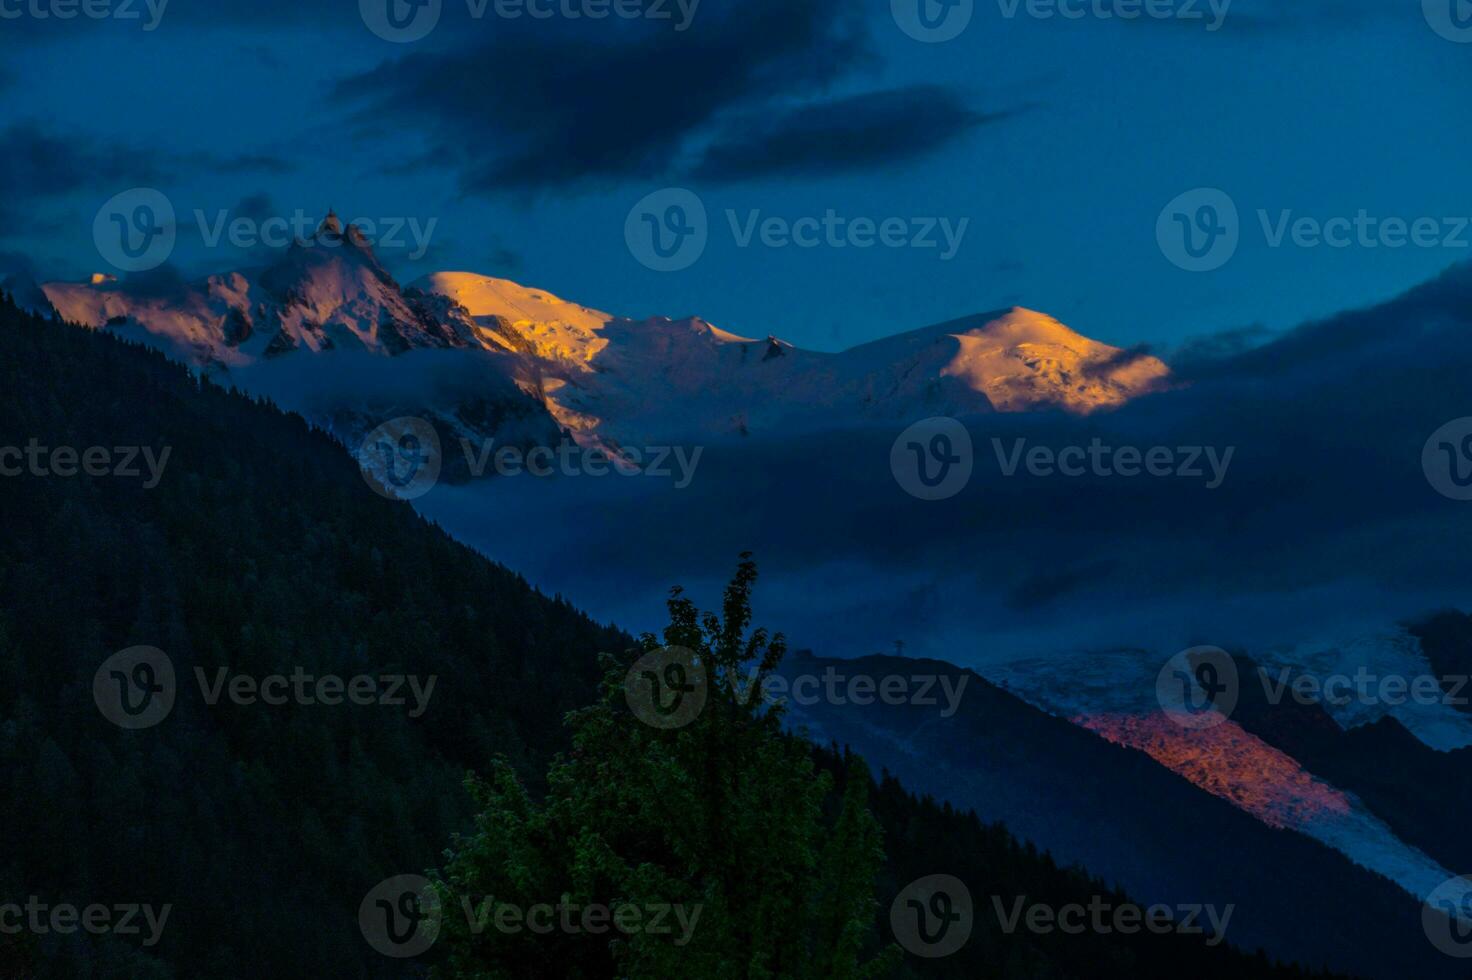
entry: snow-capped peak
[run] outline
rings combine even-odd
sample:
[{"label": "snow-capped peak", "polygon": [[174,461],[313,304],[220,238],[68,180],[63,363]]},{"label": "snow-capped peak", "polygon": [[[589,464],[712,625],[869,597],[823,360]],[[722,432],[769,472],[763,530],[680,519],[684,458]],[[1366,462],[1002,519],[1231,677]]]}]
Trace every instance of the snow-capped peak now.
[{"label": "snow-capped peak", "polygon": [[239,369],[291,353],[359,350],[392,357],[428,347],[490,352],[499,375],[541,404],[558,425],[586,443],[614,444],[691,434],[752,433],[776,426],[848,425],[858,421],[1051,409],[1081,414],[1116,407],[1164,385],[1170,371],[1156,358],[1095,342],[1042,313],[1016,307],[901,333],[838,353],[803,350],[770,334],[759,340],[736,335],[697,317],[631,319],[566,300],[545,290],[468,272],[436,272],[403,289],[379,262],[361,234],[329,212],[312,239],[295,242],[265,269],[213,276],[165,295],[97,277],[87,284],[52,283],[42,288],[63,317],[86,325],[136,331],[194,364]]},{"label": "snow-capped peak", "polygon": [[1163,384],[1170,370],[1157,358],[1095,342],[1043,313],[1017,306],[1001,311],[964,318],[873,342],[848,352],[857,359],[871,358],[880,363],[904,363],[931,378],[957,379],[966,390],[982,393],[997,412],[1023,411],[1052,405],[1081,415],[1118,406]]}]

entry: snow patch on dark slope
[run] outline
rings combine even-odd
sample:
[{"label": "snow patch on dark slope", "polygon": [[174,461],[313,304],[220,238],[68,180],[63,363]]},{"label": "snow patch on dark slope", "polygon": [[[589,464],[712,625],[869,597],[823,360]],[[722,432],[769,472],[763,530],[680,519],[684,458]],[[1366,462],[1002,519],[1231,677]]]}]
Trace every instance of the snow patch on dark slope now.
[{"label": "snow patch on dark slope", "polygon": [[[1089,650],[989,665],[981,671],[988,679],[1044,711],[1075,723],[1118,744],[1141,751],[1191,782],[1272,826],[1296,830],[1341,852],[1356,863],[1393,880],[1412,895],[1424,899],[1455,874],[1404,842],[1355,796],[1306,771],[1296,761],[1230,720],[1211,728],[1187,729],[1168,718],[1155,697],[1156,675],[1169,656],[1138,650]],[[1349,648],[1364,656],[1318,660],[1321,669],[1353,671],[1355,662],[1392,666],[1368,652],[1377,646],[1368,637],[1363,644],[1324,644],[1321,649]],[[1241,677],[1242,684],[1259,684],[1257,676]]]}]

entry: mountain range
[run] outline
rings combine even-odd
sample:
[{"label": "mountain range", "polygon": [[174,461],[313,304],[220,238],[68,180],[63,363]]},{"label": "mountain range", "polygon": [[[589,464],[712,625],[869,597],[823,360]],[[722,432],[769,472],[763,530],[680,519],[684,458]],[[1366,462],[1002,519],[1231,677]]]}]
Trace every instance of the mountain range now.
[{"label": "mountain range", "polygon": [[[41,980],[260,976],[421,978],[444,946],[413,960],[381,955],[365,942],[360,909],[380,881],[441,863],[451,837],[471,830],[477,809],[463,775],[504,758],[531,781],[567,743],[563,717],[596,696],[599,652],[633,642],[453,540],[402,504],[370,493],[342,449],[301,419],[198,378],[153,351],[22,312],[0,296],[0,439],[29,438],[42,445],[163,445],[173,448],[168,476],[151,489],[121,473],[109,478],[0,480],[0,502],[14,526],[0,541],[0,761],[0,896],[31,896],[29,903],[141,902],[171,914],[149,944],[121,931],[0,929],[0,976]],[[963,950],[943,959],[910,957],[891,977],[1085,977],[1098,971],[1143,978],[1305,977],[1308,973],[1200,931],[1019,929],[992,913],[992,900],[1084,908],[1095,902],[1144,915],[1114,884],[1063,865],[973,813],[914,796],[891,777],[879,780],[873,797],[886,842],[874,934],[889,936],[889,896],[942,867],[976,889],[975,921]],[[438,681],[421,714],[394,705],[212,698],[190,679],[223,670],[245,679],[296,669],[317,677],[426,677]],[[163,718],[129,731],[100,713],[94,677],[116,649],[152,643],[179,682]],[[1340,885],[1367,900],[1333,936],[1403,937],[1415,908],[1330,856],[1318,863],[1325,895]],[[995,747],[1022,746],[1038,729],[1121,759],[1129,755],[988,688],[998,718],[1026,715],[1031,724],[1007,724]],[[861,778],[850,757],[812,747],[816,759],[839,780]],[[1320,909],[1289,906],[1292,917],[1313,922]],[[551,956],[543,976],[562,975]]]},{"label": "mountain range", "polygon": [[[346,352],[396,357],[432,350],[475,354],[500,410],[491,415],[516,419],[516,441],[553,439],[564,433],[583,446],[614,447],[693,437],[721,437],[784,428],[838,427],[866,422],[1053,408],[1082,415],[1119,406],[1169,384],[1170,371],[1158,358],[1092,341],[1042,313],[1014,307],[902,333],[838,353],[803,350],[777,338],[742,338],[695,316],[634,320],[589,308],[511,281],[465,272],[436,272],[402,288],[386,270],[361,232],[330,214],[310,239],[299,240],[263,268],[215,275],[198,282],[120,282],[104,274],[83,283],[50,282],[40,286],[50,304],[67,320],[143,340],[202,370],[250,388],[252,369],[266,362]],[[442,393],[425,392],[419,410],[465,432],[504,439],[509,433],[462,405],[441,405]],[[325,358],[317,370],[335,374],[336,363]],[[342,405],[321,412],[342,419]]]},{"label": "mountain range", "polygon": [[[423,414],[445,433],[543,445],[566,438],[604,448],[679,437],[714,442],[697,487],[683,494],[588,480],[443,489],[416,506],[459,539],[631,626],[675,576],[747,547],[771,558],[779,620],[847,657],[904,636],[925,653],[968,668],[1070,729],[1065,754],[1097,756],[1105,784],[1079,794],[1079,768],[1053,751],[1026,752],[1025,764],[1004,768],[954,745],[955,727],[821,709],[806,720],[922,789],[1015,827],[1022,836],[1146,895],[1218,890],[1275,911],[1243,919],[1252,941],[1307,960],[1393,977],[1417,931],[1411,911],[1465,851],[1436,794],[1472,792],[1465,766],[1472,730],[1466,710],[1268,712],[1248,702],[1239,718],[1208,735],[1177,731],[1155,711],[1153,674],[1169,652],[1199,641],[1252,650],[1240,663],[1329,674],[1359,661],[1382,673],[1430,672],[1430,658],[1465,669],[1466,637],[1394,625],[1398,617],[1465,602],[1472,566],[1442,544],[1467,518],[1429,493],[1419,463],[1425,437],[1460,411],[1472,355],[1464,329],[1472,315],[1472,269],[1463,266],[1382,305],[1309,324],[1250,350],[1231,347],[1176,372],[1151,355],[1092,342],[1045,315],[1017,308],[955,320],[833,354],[733,335],[697,318],[635,320],[609,315],[503,279],[446,271],[401,288],[355,231],[332,221],[261,269],[188,282],[106,278],[39,287],[63,318],[159,348],[204,374],[295,408],[348,444],[389,417]],[[932,506],[902,496],[883,463],[898,429],[933,414],[966,418],[978,434],[1045,444],[1228,445],[1238,450],[1231,478],[1211,493],[1184,481],[1125,482],[1094,475],[1072,483],[1034,475],[981,474],[959,498]],[[1167,797],[1185,820],[1223,825],[1222,861],[1250,862],[1270,850],[1302,896],[1307,878],[1336,882],[1367,909],[1398,907],[1388,935],[1362,923],[1349,932],[1388,952],[1296,940],[1288,910],[1265,904],[1266,885],[1168,860],[1143,814]],[[1010,746],[1038,727],[1025,714],[992,731]],[[1109,848],[1088,836],[1107,809]]]}]

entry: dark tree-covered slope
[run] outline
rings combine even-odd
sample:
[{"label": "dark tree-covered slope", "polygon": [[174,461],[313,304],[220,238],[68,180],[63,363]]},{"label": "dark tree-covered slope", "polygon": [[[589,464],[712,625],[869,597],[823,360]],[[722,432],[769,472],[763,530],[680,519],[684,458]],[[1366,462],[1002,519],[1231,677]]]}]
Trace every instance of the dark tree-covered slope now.
[{"label": "dark tree-covered slope", "polygon": [[[358,930],[358,906],[367,891],[387,877],[437,867],[447,842],[473,825],[463,775],[506,755],[535,792],[552,754],[565,747],[564,715],[596,697],[597,653],[630,641],[456,542],[410,510],[370,492],[346,452],[300,419],[198,379],[154,352],[23,313],[0,297],[0,447],[90,448],[146,447],[168,460],[156,487],[140,476],[0,475],[0,901],[171,907],[158,944],[113,935],[0,933],[0,977],[408,977],[419,966],[375,953]],[[1059,901],[1098,887],[1016,843],[1009,835],[884,783],[873,800],[891,848],[878,898],[938,862],[962,876],[1005,865],[1009,879]],[[1096,937],[1070,943],[985,932],[985,944],[943,961],[906,960],[905,975],[986,975],[999,962],[1047,976],[1084,976],[1080,963],[1167,964],[1184,975],[1220,976],[1234,967],[1269,976],[1267,964],[1179,939]],[[195,678],[222,670],[259,679],[275,674],[436,678],[426,711],[414,718],[408,705],[209,703]],[[164,651],[177,673],[177,698],[169,716],[153,727],[127,731],[107,720],[93,700],[94,675],[111,654],[141,644]]]},{"label": "dark tree-covered slope", "polygon": [[[143,447],[171,451],[161,481],[149,490],[143,478],[18,475],[0,481],[0,895],[38,895],[49,902],[173,904],[172,916],[152,956],[185,976],[343,976],[359,967],[399,973],[401,966],[368,950],[357,930],[357,902],[377,880],[433,865],[445,840],[469,820],[463,773],[502,751],[535,772],[562,737],[562,715],[592,699],[596,651],[623,641],[562,602],[537,594],[521,578],[460,546],[410,511],[371,492],[346,454],[299,419],[201,382],[162,357],[85,331],[21,316],[7,305],[0,328],[0,446]],[[410,706],[206,704],[194,668],[249,674],[417,675],[438,677],[426,712],[410,719]],[[167,720],[147,730],[123,731],[103,718],[92,698],[93,675],[108,655],[134,645],[156,646],[170,656],[178,675],[177,703]],[[44,960],[68,949],[85,958],[87,942],[52,935],[35,942]],[[111,975],[146,975],[129,963]]]}]

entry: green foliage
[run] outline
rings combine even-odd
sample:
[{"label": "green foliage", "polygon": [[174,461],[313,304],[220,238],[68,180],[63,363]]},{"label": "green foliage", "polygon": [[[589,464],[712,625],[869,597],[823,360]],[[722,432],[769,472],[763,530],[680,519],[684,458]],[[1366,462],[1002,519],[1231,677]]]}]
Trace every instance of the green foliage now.
[{"label": "green foliage", "polygon": [[[470,782],[482,810],[475,835],[457,841],[437,884],[448,915],[440,943],[448,948],[444,977],[570,977],[849,978],[886,976],[897,961],[897,951],[874,952],[875,879],[883,860],[880,829],[867,807],[867,779],[851,779],[832,816],[833,778],[815,770],[810,746],[782,730],[782,710],[750,695],[786,652],[783,638],[749,630],[755,565],[744,555],[719,615],[699,615],[693,603],[676,589],[662,642],[692,651],[705,676],[707,702],[692,722],[672,731],[647,725],[624,705],[624,681],[637,658],[662,646],[652,634],[623,658],[604,655],[603,697],[597,704],[568,716],[574,750],[551,765],[545,801],[534,802],[506,763],[497,764],[490,778]],[[557,932],[546,936],[472,928],[462,906],[477,906],[488,896],[523,908],[537,904],[675,906],[693,926],[686,934]]]}]

